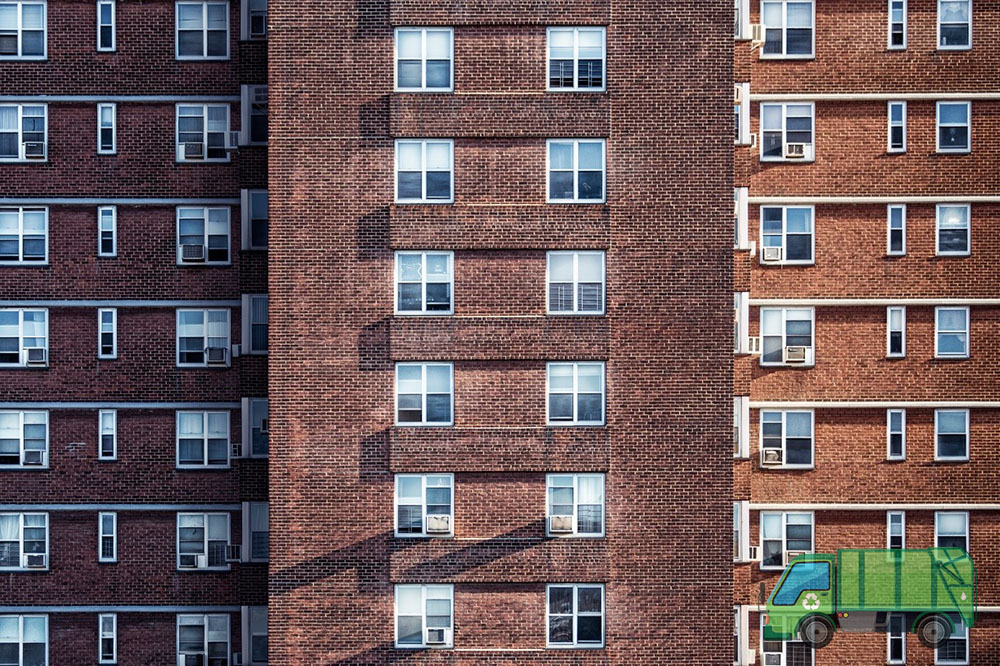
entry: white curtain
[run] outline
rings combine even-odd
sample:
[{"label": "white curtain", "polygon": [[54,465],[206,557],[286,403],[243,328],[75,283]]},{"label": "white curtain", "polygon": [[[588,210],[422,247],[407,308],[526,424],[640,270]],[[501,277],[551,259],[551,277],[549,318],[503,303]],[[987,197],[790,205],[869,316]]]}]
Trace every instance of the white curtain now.
[{"label": "white curtain", "polygon": [[13,515],[0,515],[0,541],[17,541],[19,537],[20,524],[19,515],[15,514]]}]

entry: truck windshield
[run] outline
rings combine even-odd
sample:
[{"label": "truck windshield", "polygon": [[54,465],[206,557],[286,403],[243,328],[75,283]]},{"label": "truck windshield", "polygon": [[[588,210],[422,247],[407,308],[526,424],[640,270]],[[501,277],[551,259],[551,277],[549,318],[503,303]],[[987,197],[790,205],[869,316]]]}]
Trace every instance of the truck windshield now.
[{"label": "truck windshield", "polygon": [[776,605],[794,605],[802,591],[810,590],[827,590],[830,586],[830,562],[804,562],[794,564],[788,573],[780,589],[775,594],[772,602]]}]

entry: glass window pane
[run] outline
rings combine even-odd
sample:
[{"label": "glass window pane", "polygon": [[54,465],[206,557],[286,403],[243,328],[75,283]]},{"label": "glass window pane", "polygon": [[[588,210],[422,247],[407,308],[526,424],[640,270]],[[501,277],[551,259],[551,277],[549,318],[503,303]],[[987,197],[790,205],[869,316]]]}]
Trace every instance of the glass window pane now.
[{"label": "glass window pane", "polygon": [[573,144],[565,142],[551,142],[549,145],[549,163],[550,169],[573,169]]},{"label": "glass window pane", "polygon": [[601,143],[595,142],[580,142],[578,146],[579,169],[594,169],[599,170],[603,168],[603,147]]},{"label": "glass window pane", "polygon": [[421,31],[417,30],[399,30],[397,33],[397,54],[400,59],[415,59],[419,60],[422,56],[421,49]]},{"label": "glass window pane", "polygon": [[397,152],[399,168],[400,171],[420,171],[422,168],[422,149],[421,144],[414,142],[401,142],[397,144]]},{"label": "glass window pane", "polygon": [[426,54],[428,59],[450,59],[451,31],[428,30],[426,38]]}]

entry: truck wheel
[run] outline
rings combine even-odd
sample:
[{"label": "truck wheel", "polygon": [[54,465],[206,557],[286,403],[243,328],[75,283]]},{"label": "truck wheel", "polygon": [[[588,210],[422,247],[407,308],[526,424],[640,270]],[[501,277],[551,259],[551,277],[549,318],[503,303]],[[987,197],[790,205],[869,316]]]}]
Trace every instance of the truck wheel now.
[{"label": "truck wheel", "polygon": [[824,647],[830,643],[834,634],[834,625],[826,616],[813,616],[806,619],[800,627],[800,639],[808,646],[815,649],[819,649]]},{"label": "truck wheel", "polygon": [[949,638],[951,631],[950,623],[943,617],[939,615],[931,615],[922,619],[917,625],[916,632],[919,641],[926,647],[935,649],[942,646]]}]

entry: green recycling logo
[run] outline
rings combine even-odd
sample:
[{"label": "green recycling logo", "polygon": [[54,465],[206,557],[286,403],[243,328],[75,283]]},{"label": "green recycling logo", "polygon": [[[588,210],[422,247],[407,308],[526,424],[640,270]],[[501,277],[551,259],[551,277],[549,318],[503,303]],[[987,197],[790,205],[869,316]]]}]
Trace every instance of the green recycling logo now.
[{"label": "green recycling logo", "polygon": [[820,606],[820,601],[818,596],[814,593],[811,592],[806,594],[803,600],[802,604],[805,609],[810,610],[817,610]]}]

